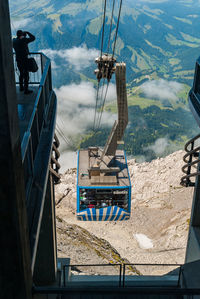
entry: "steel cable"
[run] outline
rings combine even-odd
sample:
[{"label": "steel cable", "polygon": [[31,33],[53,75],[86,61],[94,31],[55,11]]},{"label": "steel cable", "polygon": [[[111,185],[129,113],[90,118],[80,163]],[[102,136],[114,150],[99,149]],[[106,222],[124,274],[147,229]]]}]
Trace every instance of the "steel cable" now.
[{"label": "steel cable", "polygon": [[[120,0],[119,11],[118,15],[117,24],[115,35],[115,39],[114,41],[112,57],[114,57],[116,44],[118,32],[120,16],[121,14],[122,0]],[[107,83],[107,86],[104,98],[103,103],[101,107],[101,110],[100,115],[98,121],[98,125],[96,130],[98,131],[101,124],[101,121],[104,108],[105,104],[105,102],[108,90],[109,84],[109,80]],[[115,0],[113,0],[112,14],[111,23],[112,23],[113,16],[114,12],[114,8]],[[109,42],[110,44],[111,29],[112,27],[110,23],[110,31]]]},{"label": "steel cable", "polygon": [[109,85],[109,81],[108,80],[105,93],[102,108],[101,106],[101,110],[98,124],[97,131],[99,130],[101,123],[102,116],[104,108],[106,98],[108,90]]},{"label": "steel cable", "polygon": [[120,16],[121,14],[122,0],[120,0],[120,4],[118,16],[117,25],[116,30],[114,43],[113,48],[113,52],[112,57],[114,57],[116,44],[118,31],[119,25]]},{"label": "steel cable", "polygon": [[[102,3],[102,10],[103,18],[101,20],[102,33],[101,40],[101,45],[100,43],[101,51],[101,56],[102,58],[103,44],[104,33],[105,23],[106,7],[106,0],[105,0],[103,6],[103,0]],[[96,98],[95,109],[93,125],[93,131],[95,131],[96,120],[97,110],[99,95],[100,81],[98,81],[98,84],[96,94]]]},{"label": "steel cable", "polygon": [[109,54],[110,45],[111,37],[112,28],[113,18],[114,12],[115,0],[113,0],[112,10],[111,17],[110,29],[109,36],[108,45],[107,50],[107,54]]},{"label": "steel cable", "polygon": [[98,81],[98,83],[96,95],[95,111],[94,117],[93,128],[93,132],[95,129],[96,118],[97,106],[98,102],[99,90],[100,81]]},{"label": "steel cable", "polygon": [[[99,91],[100,85],[98,81],[98,83],[96,100],[95,111],[94,121],[93,126],[93,130],[95,133],[99,130],[101,123],[102,116],[104,109],[105,103],[109,85],[109,81],[108,80],[107,85],[104,97],[103,99],[103,93],[104,89],[105,79],[104,79],[102,87],[102,90],[101,95],[99,100]],[[114,57],[116,45],[117,37],[118,34],[120,15],[121,17],[122,0],[120,0],[118,16],[116,29],[115,32],[114,44],[113,45],[112,58]],[[113,22],[114,13],[115,5],[115,0],[113,0],[112,5],[112,9],[110,25],[109,36],[107,50],[108,55],[109,53],[111,39],[111,37]],[[105,0],[104,5],[104,12],[102,29],[101,44],[101,58],[102,56],[103,51],[104,35],[105,28],[106,8],[106,0]],[[100,109],[100,113],[98,117],[97,118],[97,113],[98,101],[100,101],[100,106],[99,104]]]},{"label": "steel cable", "polygon": [[[101,111],[101,107],[103,103],[103,94],[105,82],[105,77],[103,80],[102,86],[100,87],[100,82],[99,82],[97,91],[98,95],[97,101],[96,112],[95,118],[94,121],[93,131],[95,132],[97,129],[99,122],[99,114],[97,114],[98,104],[99,101],[99,107]],[[101,87],[101,95],[100,93],[100,89]]]},{"label": "steel cable", "polygon": [[106,9],[106,0],[105,0],[104,5],[104,10],[103,25],[102,32],[101,47],[101,56],[102,58],[103,46],[104,35],[105,23]]},{"label": "steel cable", "polygon": [[[99,108],[101,111],[103,102],[103,97],[105,82],[105,77],[103,80],[103,83],[101,87],[101,93],[99,103],[100,101]],[[100,114],[98,114],[97,117],[97,124],[96,128],[98,131],[98,125],[99,127],[98,123],[99,125]]]},{"label": "steel cable", "polygon": [[58,124],[57,122],[56,127],[56,129],[58,133],[62,138],[68,146],[72,147],[74,150],[76,148],[72,141],[67,137],[65,135],[62,130]]}]

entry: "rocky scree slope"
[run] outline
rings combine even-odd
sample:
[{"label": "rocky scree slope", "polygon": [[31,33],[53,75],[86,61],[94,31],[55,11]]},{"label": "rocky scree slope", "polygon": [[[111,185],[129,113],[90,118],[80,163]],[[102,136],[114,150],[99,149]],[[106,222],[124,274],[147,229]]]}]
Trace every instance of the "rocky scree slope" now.
[{"label": "rocky scree slope", "polygon": [[[180,186],[180,179],[182,175],[181,168],[183,164],[182,158],[185,153],[182,151],[178,151],[164,158],[159,158],[150,162],[138,163],[133,159],[128,161],[130,174],[132,185],[132,203],[131,216],[130,220],[122,222],[85,222],[77,221],[75,213],[76,207],[76,169],[69,169],[66,173],[61,176],[61,183],[56,186],[56,206],[58,251],[58,255],[64,257],[70,257],[71,264],[102,263],[160,263],[183,263],[184,259],[190,218],[193,188],[187,188]],[[148,267],[138,268],[143,274],[146,273]],[[163,273],[163,269],[159,268],[156,271]],[[134,267],[130,271],[137,271]]]}]

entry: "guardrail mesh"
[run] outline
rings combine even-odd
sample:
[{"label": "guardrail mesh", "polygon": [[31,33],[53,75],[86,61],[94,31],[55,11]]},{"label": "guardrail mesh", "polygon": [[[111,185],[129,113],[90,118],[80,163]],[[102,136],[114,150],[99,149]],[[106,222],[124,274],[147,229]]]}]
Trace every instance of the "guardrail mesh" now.
[{"label": "guardrail mesh", "polygon": [[[38,71],[34,73],[29,72],[29,85],[35,85],[40,84],[40,82],[42,77],[43,71],[43,67],[44,59],[41,57],[45,56],[41,53],[35,53],[33,52],[29,54],[29,57],[33,57],[35,59],[38,66]],[[19,71],[17,67],[16,56],[14,52],[13,57],[14,64],[15,76],[15,81],[18,86],[19,84]]]}]

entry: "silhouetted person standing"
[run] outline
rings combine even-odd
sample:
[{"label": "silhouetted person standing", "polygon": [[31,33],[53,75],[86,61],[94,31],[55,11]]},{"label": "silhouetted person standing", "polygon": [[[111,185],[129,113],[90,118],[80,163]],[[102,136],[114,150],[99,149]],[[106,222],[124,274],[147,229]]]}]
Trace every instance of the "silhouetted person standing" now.
[{"label": "silhouetted person standing", "polygon": [[[17,33],[17,38],[13,38],[13,47],[15,51],[17,64],[20,74],[19,79],[20,87],[20,91],[24,91],[24,94],[28,94],[32,92],[32,91],[28,89],[29,78],[28,63],[28,58],[29,50],[28,45],[29,43],[34,41],[36,37],[29,32],[23,32],[22,30],[18,30]],[[28,36],[28,37],[25,36],[29,35]]]}]

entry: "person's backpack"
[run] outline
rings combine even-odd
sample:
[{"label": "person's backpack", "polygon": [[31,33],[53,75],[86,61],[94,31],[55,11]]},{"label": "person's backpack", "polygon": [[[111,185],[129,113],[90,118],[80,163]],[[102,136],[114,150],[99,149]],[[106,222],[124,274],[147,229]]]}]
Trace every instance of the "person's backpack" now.
[{"label": "person's backpack", "polygon": [[32,57],[30,58],[28,58],[28,71],[30,72],[34,72],[32,73],[37,72],[38,68],[38,66],[34,58]]}]

